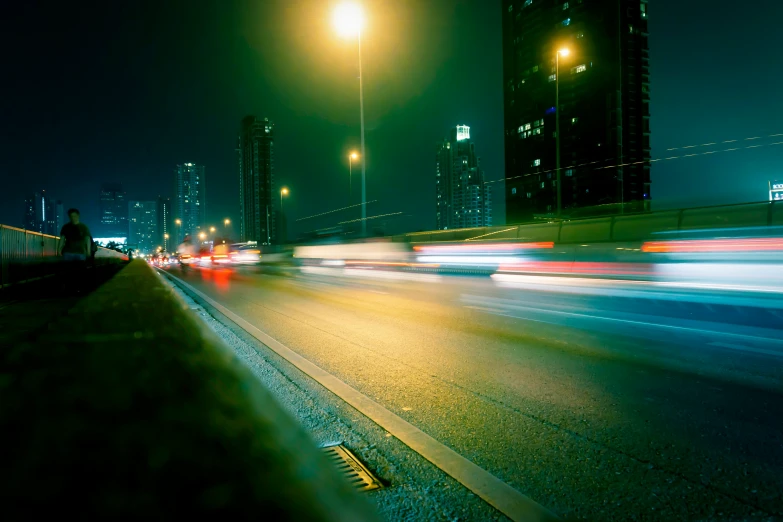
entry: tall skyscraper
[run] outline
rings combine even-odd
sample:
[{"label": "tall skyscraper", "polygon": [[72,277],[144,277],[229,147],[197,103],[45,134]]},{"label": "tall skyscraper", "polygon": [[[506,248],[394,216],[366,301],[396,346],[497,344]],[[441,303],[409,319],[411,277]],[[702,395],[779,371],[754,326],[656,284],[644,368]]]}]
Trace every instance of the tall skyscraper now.
[{"label": "tall skyscraper", "polygon": [[191,235],[195,241],[200,228],[205,226],[206,206],[206,190],[205,167],[191,163],[184,163],[176,167],[176,214],[175,219],[179,219],[182,223],[175,227],[177,238],[177,246],[181,243],[185,235]]},{"label": "tall skyscraper", "polygon": [[[235,151],[237,166],[237,171],[239,175],[239,201],[240,209],[244,209],[244,199],[242,167],[242,157],[241,136],[237,138],[237,145]],[[240,211],[239,223],[240,239],[244,238],[245,234],[244,219],[244,211]]]},{"label": "tall skyscraper", "polygon": [[100,201],[100,229],[103,237],[112,238],[122,238],[128,236],[128,205],[125,194],[121,183],[106,183],[101,186]]},{"label": "tall skyscraper", "polygon": [[158,244],[162,246],[165,251],[170,252],[176,251],[178,244],[174,235],[172,216],[172,208],[171,199],[159,196],[157,202],[157,216],[158,220],[157,227],[157,231],[159,236],[158,240]]},{"label": "tall skyscraper", "polygon": [[[648,0],[502,0],[503,33],[506,207],[507,223],[526,221],[542,215],[551,216],[557,214],[556,117],[560,127],[560,167],[562,207],[566,213],[573,208],[622,203],[633,211],[648,208],[650,196],[649,58],[647,24]],[[559,87],[559,116],[556,108],[556,87]],[[568,49],[567,53],[558,54],[559,49]]]},{"label": "tall skyscraper", "polygon": [[25,229],[41,233],[52,235],[58,235],[62,224],[62,217],[58,217],[58,208],[61,215],[62,213],[62,202],[56,202],[46,196],[46,190],[34,193],[25,199],[24,216],[23,225]]},{"label": "tall skyscraper", "polygon": [[490,187],[485,184],[485,177],[480,165],[480,158],[476,156],[474,143],[470,137],[470,127],[463,125],[459,125],[451,130],[450,137],[437,145],[436,154],[436,228],[441,230],[485,226],[492,225],[491,196]]},{"label": "tall skyscraper", "polygon": [[239,155],[240,195],[240,225],[242,241],[257,241],[261,244],[276,242],[276,214],[274,204],[276,200],[274,178],[274,125],[266,117],[262,120],[253,116],[247,116],[242,120],[240,132]]},{"label": "tall skyscraper", "polygon": [[54,226],[53,235],[59,235],[62,228],[66,221],[64,207],[62,200],[57,200],[54,205],[54,211],[55,209],[54,218]]},{"label": "tall skyscraper", "polygon": [[128,236],[127,245],[144,253],[150,253],[156,251],[157,247],[161,246],[158,228],[158,201],[130,201],[128,215]]}]

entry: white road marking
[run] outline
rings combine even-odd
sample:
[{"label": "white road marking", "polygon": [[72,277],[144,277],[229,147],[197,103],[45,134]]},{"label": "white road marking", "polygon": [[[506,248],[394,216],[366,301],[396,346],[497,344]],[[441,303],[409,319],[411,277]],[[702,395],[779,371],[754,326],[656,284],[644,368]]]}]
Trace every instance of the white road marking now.
[{"label": "white road marking", "polygon": [[425,433],[360,392],[295,352],[179,278],[168,273],[162,272],[209,304],[272,350],[384,429],[419,454],[511,519],[515,521],[536,521],[557,520],[556,515],[485,470]]},{"label": "white road marking", "polygon": [[783,339],[764,337],[714,330],[706,330],[692,327],[671,325],[641,321],[554,310],[543,309],[516,304],[512,300],[489,298],[478,296],[464,295],[463,301],[472,302],[481,305],[496,305],[498,301],[502,302],[506,309],[501,312],[489,312],[510,317],[514,317],[524,320],[529,320],[525,316],[509,315],[511,311],[529,312],[565,316],[593,320],[667,329],[682,332],[729,338],[749,342],[753,342],[780,347],[782,350],[769,350],[728,343],[707,343],[717,346],[738,349],[749,352],[783,357]]}]

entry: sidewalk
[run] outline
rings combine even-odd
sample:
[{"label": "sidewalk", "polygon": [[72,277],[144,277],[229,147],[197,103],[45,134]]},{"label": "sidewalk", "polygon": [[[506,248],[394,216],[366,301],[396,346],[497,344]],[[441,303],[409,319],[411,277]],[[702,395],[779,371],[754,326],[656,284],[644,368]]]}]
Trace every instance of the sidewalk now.
[{"label": "sidewalk", "polygon": [[55,275],[27,283],[11,286],[0,291],[0,346],[12,346],[25,341],[32,341],[41,334],[47,331],[52,324],[73,309],[80,300],[88,296],[97,288],[118,272],[124,265],[120,264],[87,269],[84,285],[79,293],[62,291],[65,276]]},{"label": "sidewalk", "polygon": [[0,432],[5,436],[0,455],[5,472],[0,477],[0,502],[7,520],[40,519],[54,506],[81,519],[200,518],[256,520],[260,517],[283,521],[352,522],[376,520],[371,507],[346,484],[304,431],[279,406],[249,371],[186,309],[144,261],[98,269],[92,284],[98,288],[81,298],[57,295],[58,284],[49,277],[32,286],[19,285],[0,297],[0,329],[4,330],[0,355]]}]

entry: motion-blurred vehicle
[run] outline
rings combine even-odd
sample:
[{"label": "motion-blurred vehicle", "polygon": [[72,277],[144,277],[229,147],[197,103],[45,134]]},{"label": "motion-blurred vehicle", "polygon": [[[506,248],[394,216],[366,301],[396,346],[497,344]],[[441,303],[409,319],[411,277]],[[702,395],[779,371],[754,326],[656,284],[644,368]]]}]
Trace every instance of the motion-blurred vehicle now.
[{"label": "motion-blurred vehicle", "polygon": [[250,245],[245,244],[241,245],[231,245],[234,247],[230,253],[230,263],[237,265],[255,265],[260,263],[262,258],[261,251],[256,245]]}]

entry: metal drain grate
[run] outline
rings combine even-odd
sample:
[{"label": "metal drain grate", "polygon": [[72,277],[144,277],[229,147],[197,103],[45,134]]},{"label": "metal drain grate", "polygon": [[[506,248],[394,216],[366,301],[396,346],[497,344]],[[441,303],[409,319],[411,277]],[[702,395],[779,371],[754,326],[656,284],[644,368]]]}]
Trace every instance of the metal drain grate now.
[{"label": "metal drain grate", "polygon": [[330,446],[320,448],[330,461],[336,466],[339,473],[346,478],[350,485],[360,491],[372,491],[383,487],[380,481],[359,461],[357,457],[341,444]]}]

